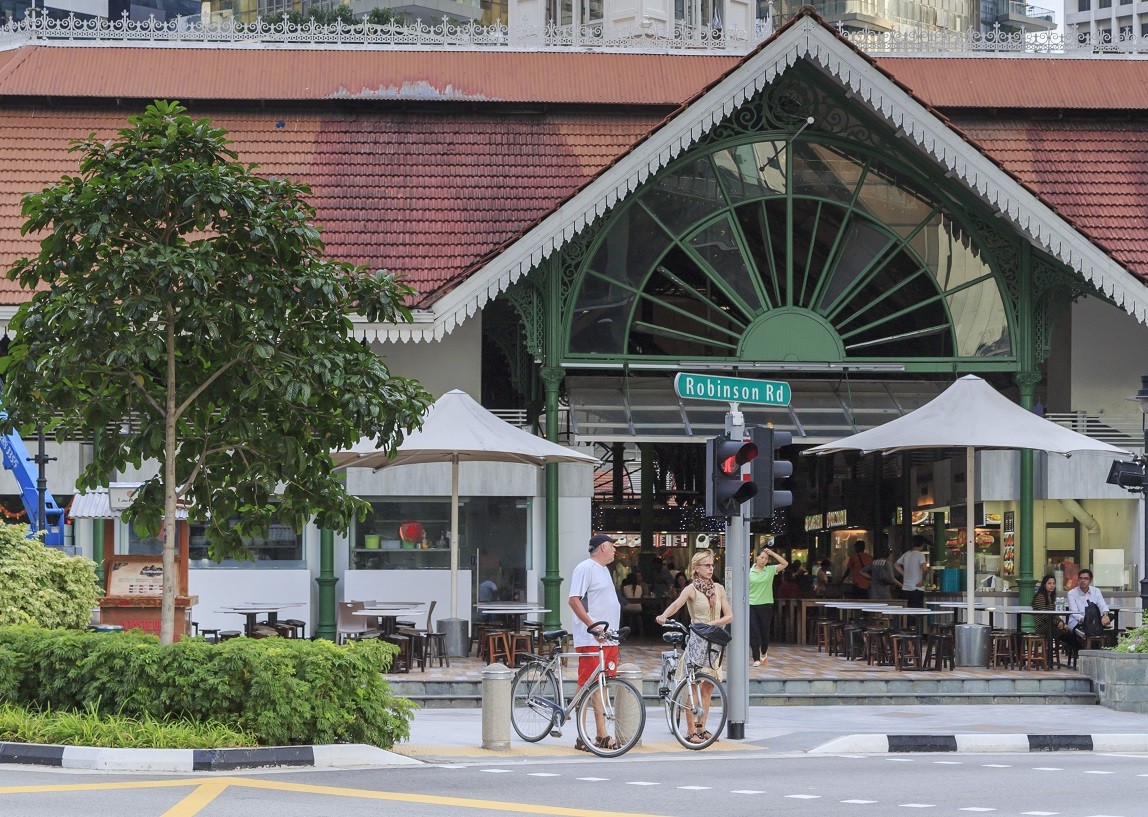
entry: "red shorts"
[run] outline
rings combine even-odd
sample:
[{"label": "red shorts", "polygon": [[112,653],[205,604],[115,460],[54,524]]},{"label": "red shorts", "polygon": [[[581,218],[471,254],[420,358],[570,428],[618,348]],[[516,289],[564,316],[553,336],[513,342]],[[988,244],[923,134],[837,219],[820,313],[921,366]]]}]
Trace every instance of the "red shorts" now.
[{"label": "red shorts", "polygon": [[[596,671],[599,665],[598,657],[599,647],[595,646],[585,646],[574,649],[578,653],[584,654],[579,659],[577,687],[583,687]],[[604,658],[607,675],[612,677],[617,675],[619,652],[618,644],[604,646]]]}]

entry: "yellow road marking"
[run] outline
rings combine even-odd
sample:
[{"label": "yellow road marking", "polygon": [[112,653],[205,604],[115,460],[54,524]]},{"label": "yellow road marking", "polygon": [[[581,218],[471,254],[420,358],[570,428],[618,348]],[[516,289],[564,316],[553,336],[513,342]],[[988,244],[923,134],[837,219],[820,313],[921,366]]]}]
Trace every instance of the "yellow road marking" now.
[{"label": "yellow road marking", "polygon": [[214,800],[231,785],[227,781],[219,782],[214,781],[198,785],[195,790],[163,814],[161,817],[193,817]]},{"label": "yellow road marking", "polygon": [[47,785],[0,787],[0,794],[90,791],[132,789],[162,788],[167,787],[186,787],[195,786],[205,782],[217,782],[225,778],[208,778],[206,779],[186,779],[155,781],[130,781],[107,783],[89,783],[58,785]]}]

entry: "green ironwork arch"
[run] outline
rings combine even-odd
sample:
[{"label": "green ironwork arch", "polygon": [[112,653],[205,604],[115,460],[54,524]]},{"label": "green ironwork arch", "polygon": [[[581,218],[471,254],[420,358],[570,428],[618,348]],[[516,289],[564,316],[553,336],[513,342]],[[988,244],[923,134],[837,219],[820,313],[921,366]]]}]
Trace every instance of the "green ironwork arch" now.
[{"label": "green ironwork arch", "polygon": [[965,210],[936,186],[877,150],[814,133],[794,139],[787,133],[757,133],[701,147],[652,178],[605,221],[571,284],[564,343],[566,360],[679,360],[725,358],[731,361],[910,362],[909,368],[952,368],[953,363],[977,361],[979,368],[1015,369],[1013,314],[1006,286]]}]

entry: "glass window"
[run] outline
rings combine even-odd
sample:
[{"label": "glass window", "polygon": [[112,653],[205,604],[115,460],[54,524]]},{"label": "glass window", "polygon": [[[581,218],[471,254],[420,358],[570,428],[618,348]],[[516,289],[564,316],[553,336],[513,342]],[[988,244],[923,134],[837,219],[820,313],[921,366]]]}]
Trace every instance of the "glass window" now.
[{"label": "glass window", "polygon": [[1078,0],[1078,11],[1089,11],[1091,8],[1091,0]]},{"label": "glass window", "polygon": [[[450,500],[438,498],[379,498],[370,500],[371,510],[366,519],[353,525],[350,538],[350,564],[354,570],[400,570],[423,569],[450,570]],[[493,581],[498,588],[498,599],[526,598],[526,572],[530,567],[530,499],[514,497],[460,497],[459,518],[459,566],[472,571],[477,562],[479,582]]]},{"label": "glass window", "polygon": [[714,165],[731,201],[735,203],[784,193],[786,188],[785,163],[786,165],[785,142],[763,141],[750,144],[745,144],[719,151],[713,155]]},{"label": "glass window", "polygon": [[189,557],[191,566],[199,568],[234,568],[238,567],[259,569],[270,568],[301,568],[306,566],[303,534],[286,525],[277,523],[274,516],[265,537],[249,537],[243,541],[253,557],[253,561],[226,560],[217,563],[209,558],[209,545],[206,535],[206,524],[192,521],[189,528]]}]

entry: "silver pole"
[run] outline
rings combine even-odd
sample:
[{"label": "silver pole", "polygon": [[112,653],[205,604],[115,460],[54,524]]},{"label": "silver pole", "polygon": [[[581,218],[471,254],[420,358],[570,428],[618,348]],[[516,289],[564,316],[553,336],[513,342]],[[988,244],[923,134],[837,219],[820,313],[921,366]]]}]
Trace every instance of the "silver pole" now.
[{"label": "silver pole", "polygon": [[[748,507],[747,503],[742,505],[739,514],[728,521],[726,533],[725,574],[726,588],[733,614],[730,643],[727,652],[727,673],[729,697],[727,736],[731,739],[744,739],[748,707],[749,617],[748,592],[749,542],[749,521],[745,515]],[[732,440],[741,440],[745,438],[744,417],[737,404],[731,403],[726,418],[726,430]],[[749,471],[747,464],[743,469],[743,475]],[[769,485],[758,489],[772,489]]]}]

